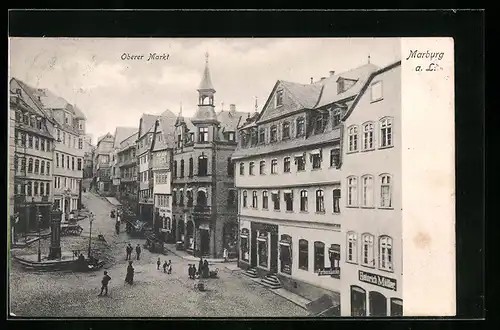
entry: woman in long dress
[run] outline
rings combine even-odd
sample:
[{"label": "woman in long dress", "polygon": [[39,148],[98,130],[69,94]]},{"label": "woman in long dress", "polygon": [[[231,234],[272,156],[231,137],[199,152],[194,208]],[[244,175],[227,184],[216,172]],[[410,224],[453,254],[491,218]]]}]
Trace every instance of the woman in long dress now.
[{"label": "woman in long dress", "polygon": [[133,284],[134,270],[133,266],[132,265],[132,261],[129,261],[129,264],[127,268],[127,273],[126,275],[125,282],[131,285]]}]

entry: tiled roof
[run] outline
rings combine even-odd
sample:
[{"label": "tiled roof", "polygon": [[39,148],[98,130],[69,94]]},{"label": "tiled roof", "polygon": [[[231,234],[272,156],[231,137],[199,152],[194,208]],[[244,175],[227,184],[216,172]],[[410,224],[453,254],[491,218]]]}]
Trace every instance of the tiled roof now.
[{"label": "tiled roof", "polygon": [[146,134],[154,129],[154,125],[157,118],[158,120],[159,115],[143,114],[141,117],[142,121],[142,125],[140,134],[141,135],[137,137],[140,138]]},{"label": "tiled roof", "polygon": [[310,109],[313,108],[316,104],[321,92],[322,84],[317,83],[315,84],[302,84],[291,82],[281,81],[281,85],[285,87],[292,95],[295,100],[301,104],[302,108]]},{"label": "tiled roof", "polygon": [[208,63],[208,60],[207,62],[204,71],[202,79],[199,86],[199,90],[214,90],[213,83],[212,85],[210,74]]},{"label": "tiled roof", "polygon": [[129,137],[138,131],[138,129],[133,127],[116,127],[114,138],[114,148],[119,148],[121,142]]},{"label": "tiled roof", "polygon": [[86,118],[82,111],[75,105],[74,108],[75,114],[75,118],[86,119]]},{"label": "tiled roof", "polygon": [[34,88],[28,85],[19,79],[13,78],[25,91],[30,97],[31,99],[38,107],[49,119],[54,120],[50,111],[45,111],[44,108],[43,104],[41,102],[35,94],[37,90],[37,89]]},{"label": "tiled roof", "polygon": [[261,155],[281,152],[285,150],[291,150],[302,147],[307,146],[311,146],[326,143],[340,139],[340,130],[336,129],[324,134],[319,134],[310,136],[307,138],[299,138],[291,139],[288,141],[280,141],[279,143],[271,144],[267,144],[253,147],[245,148],[239,148],[232,154],[232,159],[239,159]]},{"label": "tiled roof", "polygon": [[226,111],[222,110],[217,113],[217,118],[220,123],[221,129],[222,129],[226,132],[231,131],[237,131],[238,127],[238,125],[242,122],[244,122],[248,116],[248,112],[232,111]]},{"label": "tiled roof", "polygon": [[170,147],[173,147],[175,140],[175,124],[177,117],[174,113],[169,110],[167,110],[161,114],[158,119],[159,121],[159,125],[158,129],[160,130],[163,137],[160,141],[155,141],[153,151],[162,149]]},{"label": "tiled roof", "polygon": [[137,129],[134,133],[120,142],[120,148],[123,149],[136,144],[137,137],[138,133]]}]

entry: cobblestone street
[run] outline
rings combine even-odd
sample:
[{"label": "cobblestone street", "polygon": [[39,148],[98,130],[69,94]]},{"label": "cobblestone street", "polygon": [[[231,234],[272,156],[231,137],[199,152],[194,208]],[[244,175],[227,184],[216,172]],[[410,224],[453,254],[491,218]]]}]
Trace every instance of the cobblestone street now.
[{"label": "cobblestone street", "polygon": [[[103,270],[92,273],[82,273],[62,272],[50,273],[28,272],[13,261],[10,276],[10,311],[18,316],[45,317],[208,317],[273,317],[306,316],[308,312],[247,278],[242,273],[232,273],[221,264],[216,264],[210,268],[219,268],[219,278],[206,280],[207,292],[200,292],[194,289],[194,280],[188,279],[187,273],[188,261],[171,254],[166,256],[151,253],[143,249],[140,261],[134,260],[135,275],[133,287],[124,283],[127,263],[125,259],[125,246],[129,241],[133,246],[144,243],[143,239],[129,239],[123,228],[119,235],[114,234],[114,220],[108,218],[112,205],[99,197],[88,193],[83,196],[83,202],[96,216],[92,226],[92,237],[103,234],[109,246],[93,240],[93,248],[99,248],[107,263],[105,267],[112,279],[109,286],[109,297],[98,297]],[[89,220],[81,220],[80,224],[84,229],[81,237],[63,237],[62,249],[67,251],[73,248],[88,248]],[[159,256],[162,261],[170,259],[173,265],[173,272],[170,276],[156,269],[156,261]],[[38,244],[34,243],[28,250],[36,250]],[[46,250],[48,242],[44,242],[42,251]],[[16,251],[16,253],[27,253],[30,251]]]}]

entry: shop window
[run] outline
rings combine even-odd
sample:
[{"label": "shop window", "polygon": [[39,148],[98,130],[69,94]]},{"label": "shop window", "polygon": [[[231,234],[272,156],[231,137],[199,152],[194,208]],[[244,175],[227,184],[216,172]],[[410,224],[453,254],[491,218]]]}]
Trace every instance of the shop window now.
[{"label": "shop window", "polygon": [[268,208],[268,191],[263,191],[262,194],[262,208],[267,210]]},{"label": "shop window", "polygon": [[350,294],[351,294],[350,300],[351,308],[351,316],[359,317],[363,317],[366,316],[366,292],[363,288],[356,286],[352,285]]},{"label": "shop window", "polygon": [[333,213],[338,214],[340,213],[340,205],[341,191],[339,188],[335,188],[337,189],[334,189],[332,194],[333,198]]},{"label": "shop window", "polygon": [[357,263],[357,234],[354,232],[348,232],[347,235],[347,250],[346,248],[347,256],[347,261],[353,263]]},{"label": "shop window", "polygon": [[390,299],[391,307],[391,316],[403,316],[403,302],[401,299],[397,298],[392,298]]},{"label": "shop window", "polygon": [[361,263],[366,266],[370,267],[374,267],[375,263],[374,256],[374,236],[370,234],[366,233],[361,236],[362,246],[362,258]]},{"label": "shop window", "polygon": [[243,191],[242,194],[242,199],[243,207],[246,208],[247,206],[247,191]]},{"label": "shop window", "polygon": [[252,208],[257,208],[258,206],[257,190],[256,192],[255,189],[252,193]]},{"label": "shop window", "polygon": [[288,190],[284,191],[284,198],[286,206],[286,211],[290,211],[289,212],[293,211],[293,194],[292,190]]},{"label": "shop window", "polygon": [[384,270],[391,271],[393,270],[393,251],[392,238],[388,236],[381,236],[379,239],[379,268]]},{"label": "shop window", "polygon": [[340,245],[338,244],[331,244],[329,250],[328,249],[330,265],[331,270],[336,270],[339,272],[338,275],[332,275],[333,279],[334,278],[340,279]]},{"label": "shop window", "polygon": [[273,209],[277,211],[280,210],[280,200],[279,191],[273,191],[272,193]]},{"label": "shop window", "polygon": [[379,317],[387,316],[387,301],[386,297],[382,294],[376,291],[373,291],[369,292],[369,310],[370,316]]},{"label": "shop window", "polygon": [[248,229],[243,229],[241,230],[240,239],[240,247],[241,259],[244,261],[249,262],[249,233]]},{"label": "shop window", "polygon": [[263,160],[264,161],[260,161],[259,166],[259,174],[261,175],[265,175],[265,168],[266,162]]},{"label": "shop window", "polygon": [[291,275],[292,271],[292,240],[291,236],[284,234],[285,235],[281,235],[281,238],[279,243],[280,249],[280,272],[286,274]]},{"label": "shop window", "polygon": [[263,232],[257,231],[258,235],[257,239],[258,249],[257,253],[258,255],[258,264],[259,266],[264,268],[268,268],[268,258],[269,254],[268,247],[268,234],[267,232]]},{"label": "shop window", "polygon": [[300,193],[300,211],[303,212],[307,212],[308,210],[308,194],[307,190],[302,190]]},{"label": "shop window", "polygon": [[325,263],[325,244],[322,242],[318,241],[314,242],[314,271],[317,272],[324,269]]},{"label": "shop window", "polygon": [[284,173],[289,173],[291,169],[290,166],[290,157],[285,157],[283,161],[284,168],[283,169]]},{"label": "shop window", "polygon": [[299,243],[299,266],[298,264],[299,269],[306,270],[307,272],[308,268],[308,258],[309,254],[308,249],[308,241],[300,238]]}]

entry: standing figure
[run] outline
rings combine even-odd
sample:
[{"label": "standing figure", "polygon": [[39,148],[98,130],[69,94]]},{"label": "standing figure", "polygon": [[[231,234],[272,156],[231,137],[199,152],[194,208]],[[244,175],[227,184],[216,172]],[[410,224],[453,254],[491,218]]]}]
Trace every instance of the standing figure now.
[{"label": "standing figure", "polygon": [[201,278],[203,269],[204,262],[203,264],[203,260],[200,256],[198,271],[198,272]]},{"label": "standing figure", "polygon": [[104,292],[105,297],[108,293],[108,285],[111,278],[108,274],[107,271],[104,271],[104,275],[102,281],[101,280],[102,285],[101,287],[101,291],[99,295],[100,296],[102,296],[104,291],[105,293]]},{"label": "standing figure", "polygon": [[161,260],[160,262],[160,257],[158,257],[157,264],[157,270],[160,270]]},{"label": "standing figure", "polygon": [[166,268],[167,269],[168,264],[166,260],[165,260],[163,264],[163,270],[165,274],[167,272]]},{"label": "standing figure", "polygon": [[171,274],[172,272],[172,264],[171,260],[169,260],[167,266],[167,274]]},{"label": "standing figure", "polygon": [[189,264],[188,271],[188,275],[189,279],[192,279],[192,269],[193,271],[192,267],[192,264]]},{"label": "standing figure", "polygon": [[204,260],[203,267],[203,276],[201,277],[205,278],[208,278],[209,276],[209,265],[207,260]]},{"label": "standing figure", "polygon": [[226,248],[224,248],[223,253],[224,262],[227,262],[228,256],[228,249]]},{"label": "standing figure", "polygon": [[137,244],[136,248],[137,260],[140,260],[141,249],[140,244]]},{"label": "standing figure", "polygon": [[127,268],[127,273],[126,275],[125,282],[131,285],[133,284],[134,270],[133,266],[132,265],[132,261],[129,261],[129,264]]},{"label": "standing figure", "polygon": [[133,250],[133,246],[132,248],[131,244],[130,242],[126,248],[126,260],[131,260],[131,254]]},{"label": "standing figure", "polygon": [[195,279],[196,278],[197,270],[195,266],[195,264],[193,264],[192,267],[192,279]]}]

